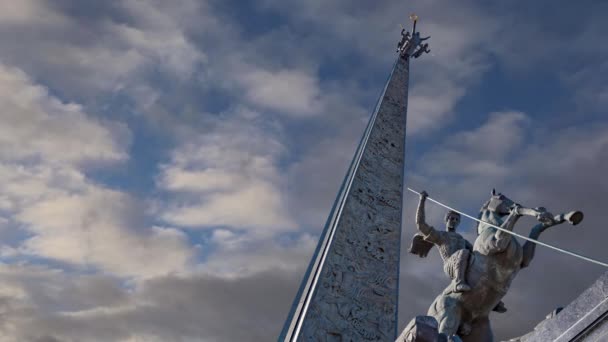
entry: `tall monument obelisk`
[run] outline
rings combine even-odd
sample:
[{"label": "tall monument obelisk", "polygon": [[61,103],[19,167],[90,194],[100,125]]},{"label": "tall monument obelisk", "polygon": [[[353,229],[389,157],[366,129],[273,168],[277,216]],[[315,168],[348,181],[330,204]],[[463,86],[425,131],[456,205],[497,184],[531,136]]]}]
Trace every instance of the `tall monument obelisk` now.
[{"label": "tall monument obelisk", "polygon": [[430,50],[415,30],[417,17],[413,16],[414,28],[411,36],[403,30],[402,39],[398,46],[399,55],[365,131],[341,187],[289,315],[278,341],[394,341],[397,336],[397,314],[404,161],[408,90],[409,64],[410,59]]}]

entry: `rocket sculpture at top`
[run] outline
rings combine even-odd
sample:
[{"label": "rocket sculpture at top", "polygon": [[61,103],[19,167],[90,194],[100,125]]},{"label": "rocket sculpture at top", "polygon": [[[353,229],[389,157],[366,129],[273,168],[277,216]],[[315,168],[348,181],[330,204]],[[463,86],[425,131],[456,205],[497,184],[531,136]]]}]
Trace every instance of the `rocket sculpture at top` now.
[{"label": "rocket sculpture at top", "polygon": [[414,26],[411,34],[402,30],[402,38],[398,45],[398,56],[357,149],[327,220],[326,224],[279,338],[279,341],[393,341],[397,338],[397,322],[404,163],[409,70],[410,57],[417,58],[430,51],[425,41],[416,30],[417,16],[411,15]]}]

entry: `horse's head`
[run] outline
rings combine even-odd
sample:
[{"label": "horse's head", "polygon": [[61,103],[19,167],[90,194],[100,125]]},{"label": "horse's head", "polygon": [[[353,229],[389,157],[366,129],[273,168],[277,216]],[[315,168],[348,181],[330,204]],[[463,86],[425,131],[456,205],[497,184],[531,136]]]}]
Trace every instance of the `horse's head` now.
[{"label": "horse's head", "polygon": [[516,203],[504,195],[500,193],[496,193],[494,188],[492,191],[490,200],[484,205],[484,209],[491,211],[500,216],[504,216],[509,214],[512,208],[516,207]]},{"label": "horse's head", "polygon": [[[511,210],[516,204],[516,203],[504,195],[500,193],[496,193],[494,188],[491,193],[490,199],[483,205],[478,216],[478,219],[500,226],[503,222],[503,218],[509,214]],[[480,223],[477,226],[478,235],[483,230],[488,227],[486,224]]]}]

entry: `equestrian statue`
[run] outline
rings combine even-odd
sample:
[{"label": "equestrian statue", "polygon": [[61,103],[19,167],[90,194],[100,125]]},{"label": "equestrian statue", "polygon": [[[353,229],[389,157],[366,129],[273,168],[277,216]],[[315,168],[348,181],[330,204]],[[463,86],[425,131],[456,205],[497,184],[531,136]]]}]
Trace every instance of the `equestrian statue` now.
[{"label": "equestrian statue", "polygon": [[[418,342],[452,341],[457,342],[493,342],[493,336],[489,318],[490,311],[505,312],[506,308],[502,301],[518,271],[529,266],[535,254],[536,243],[528,240],[522,246],[511,233],[520,216],[526,215],[534,217],[540,222],[532,228],[529,234],[530,239],[536,241],[544,230],[567,221],[575,226],[583,220],[583,214],[579,211],[573,211],[565,214],[553,215],[544,208],[526,208],[521,206],[502,194],[492,190],[491,197],[482,207],[478,216],[477,237],[473,245],[455,231],[461,216],[452,210],[446,214],[446,231],[439,231],[426,223],[424,205],[428,195],[425,191],[421,192],[416,221],[418,232],[413,239],[409,252],[425,257],[431,248],[436,245],[444,262],[444,271],[452,281],[433,302],[428,310],[427,316],[419,316],[412,320],[397,341]],[[425,332],[425,324],[427,331],[429,326],[436,328]],[[501,230],[492,226],[499,226]]]}]

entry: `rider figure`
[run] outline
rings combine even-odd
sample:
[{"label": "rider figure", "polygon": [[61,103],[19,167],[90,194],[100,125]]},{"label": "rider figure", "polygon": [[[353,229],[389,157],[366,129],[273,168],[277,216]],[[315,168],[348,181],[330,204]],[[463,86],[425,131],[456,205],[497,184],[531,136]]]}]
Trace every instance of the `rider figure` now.
[{"label": "rider figure", "polygon": [[420,200],[417,212],[416,221],[418,229],[422,234],[425,241],[435,244],[438,248],[442,259],[444,263],[444,271],[452,280],[452,287],[454,292],[465,292],[471,289],[466,280],[466,273],[470,254],[473,248],[471,244],[456,231],[456,229],[460,222],[460,214],[451,210],[445,215],[446,231],[439,231],[428,225],[425,221],[425,202],[428,195],[425,191],[420,193]]}]

